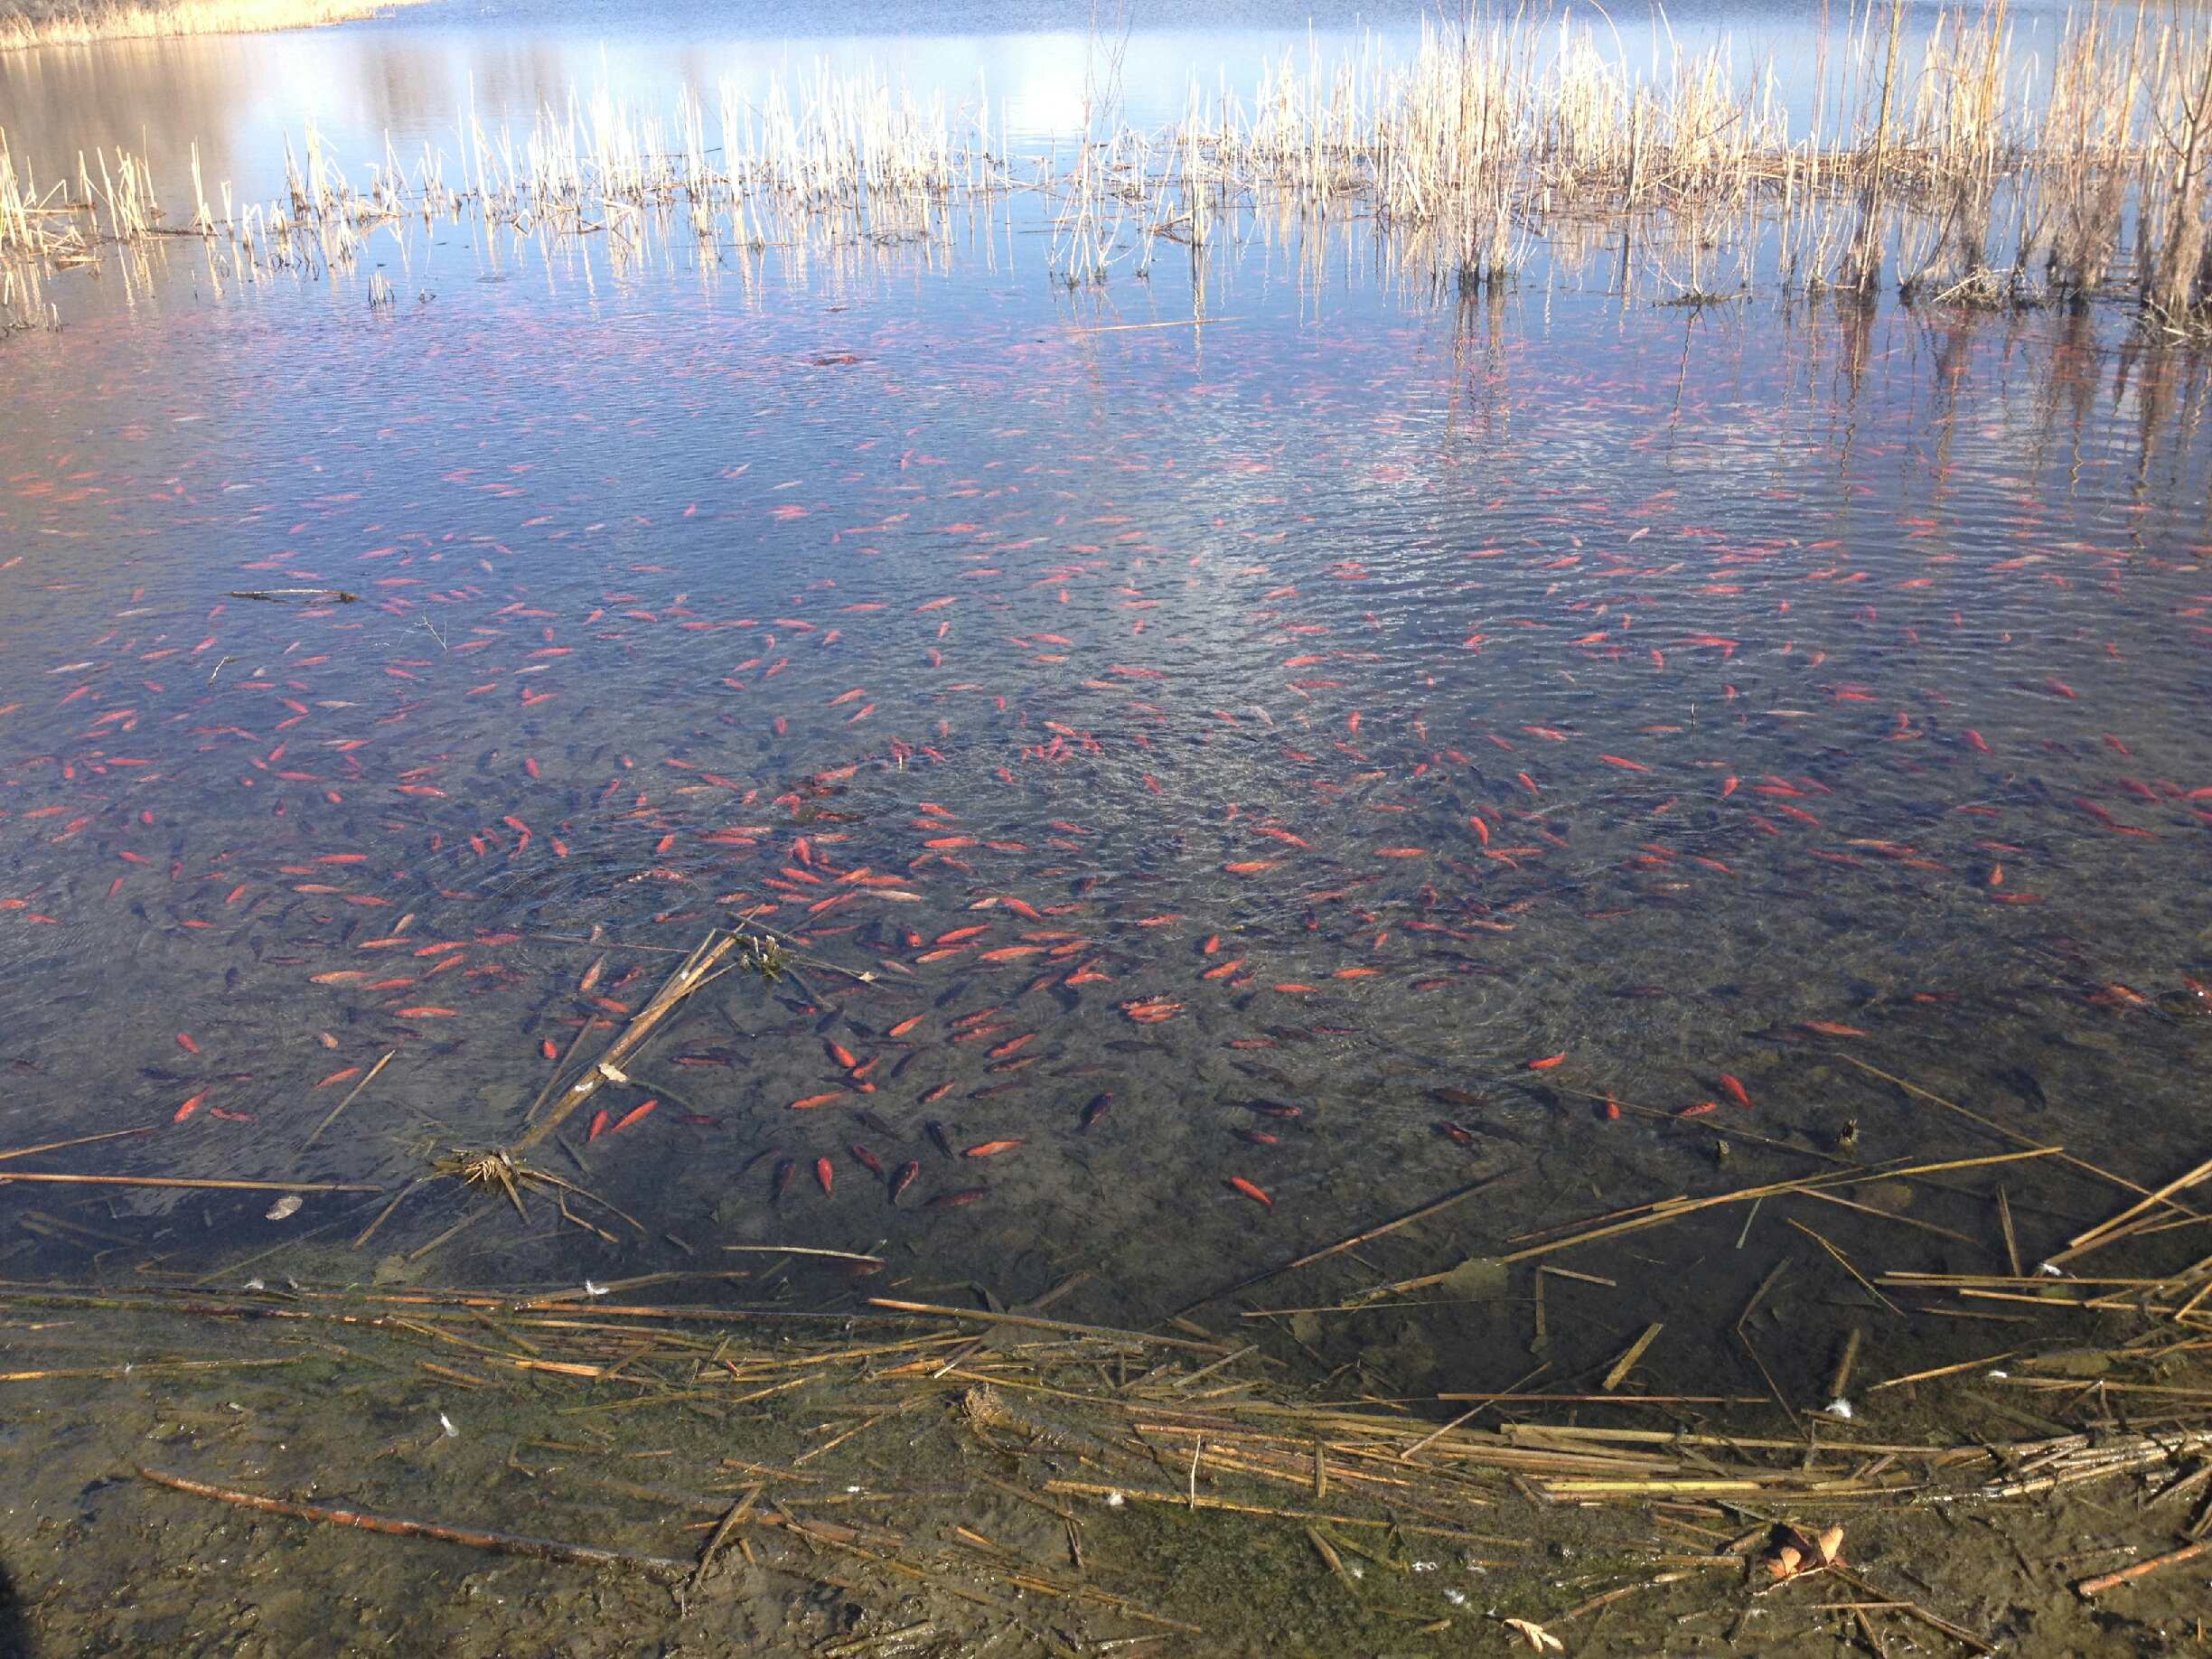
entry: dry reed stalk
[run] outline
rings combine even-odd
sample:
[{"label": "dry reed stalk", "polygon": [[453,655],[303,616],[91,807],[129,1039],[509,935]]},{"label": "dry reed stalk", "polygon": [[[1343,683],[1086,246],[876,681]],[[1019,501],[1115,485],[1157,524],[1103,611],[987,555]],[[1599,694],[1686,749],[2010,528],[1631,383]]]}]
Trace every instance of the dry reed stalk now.
[{"label": "dry reed stalk", "polygon": [[481,1550],[580,1564],[631,1566],[661,1577],[688,1577],[694,1570],[691,1562],[559,1541],[368,1514],[364,1512],[299,1503],[214,1486],[164,1471],[141,1467],[136,1472],[145,1481],[180,1492],[268,1514],[395,1535],[436,1539]]},{"label": "dry reed stalk", "polygon": [[42,1143],[27,1147],[0,1151],[0,1162],[35,1154],[155,1132],[158,1126],[149,1125],[139,1129],[111,1131]]},{"label": "dry reed stalk", "polygon": [[895,1312],[967,1320],[980,1323],[1027,1327],[1130,1342],[1141,1345],[1166,1346],[1218,1354],[1233,1353],[1223,1345],[1147,1333],[1130,1333],[1014,1313],[997,1313],[871,1297],[867,1305]]},{"label": "dry reed stalk", "polygon": [[1484,1535],[1458,1529],[1427,1526],[1301,1509],[1249,1504],[1207,1495],[1194,1496],[1186,1492],[1166,1492],[1064,1479],[1045,1480],[1042,1490],[1054,1495],[1085,1495],[1108,1499],[1156,1503],[1197,1510],[1210,1510],[1305,1522],[1317,1520],[1350,1527],[1388,1529],[1413,1535],[1447,1538],[1465,1542],[1494,1542]]},{"label": "dry reed stalk", "polygon": [[2118,1570],[2082,1579],[2075,1585],[2076,1593],[2085,1599],[2091,1599],[2108,1590],[2172,1566],[2182,1564],[2212,1551],[2212,1540],[2203,1540],[2178,1548]]},{"label": "dry reed stalk", "polygon": [[2174,1195],[2212,1178],[2212,1158],[2207,1158],[2116,1214],[2070,1239],[2067,1249],[2047,1259],[2046,1267],[2054,1268],[2118,1240],[2142,1224],[2140,1219],[2145,1213],[2166,1204]]},{"label": "dry reed stalk", "polygon": [[1663,1323],[1654,1322],[1649,1324],[1607,1372],[1599,1386],[1603,1394],[1611,1395],[1635,1367],[1664,1329]]},{"label": "dry reed stalk", "polygon": [[0,1186],[14,1183],[111,1186],[178,1189],[248,1191],[287,1193],[345,1192],[377,1193],[385,1189],[371,1184],[341,1183],[301,1183],[279,1181],[86,1175],[39,1172],[9,1171],[0,1174]]},{"label": "dry reed stalk", "polygon": [[740,942],[737,934],[712,931],[659,989],[583,1075],[560,1093],[550,1112],[515,1142],[511,1151],[523,1152],[548,1137],[606,1083],[626,1081],[621,1065],[644,1045],[683,999],[714,977],[717,967]]},{"label": "dry reed stalk", "polygon": [[303,1155],[336,1120],[371,1083],[398,1051],[395,1049],[387,1051],[349,1092],[321,1121],[302,1144],[300,1150]]},{"label": "dry reed stalk", "polygon": [[2138,215],[2143,230],[2144,256],[2141,260],[2140,293],[2147,316],[2163,326],[2185,329],[2212,296],[2212,269],[2207,269],[2207,173],[2212,170],[2212,26],[2197,18],[2185,26],[2175,45],[2160,97],[2159,144],[2146,161]]}]

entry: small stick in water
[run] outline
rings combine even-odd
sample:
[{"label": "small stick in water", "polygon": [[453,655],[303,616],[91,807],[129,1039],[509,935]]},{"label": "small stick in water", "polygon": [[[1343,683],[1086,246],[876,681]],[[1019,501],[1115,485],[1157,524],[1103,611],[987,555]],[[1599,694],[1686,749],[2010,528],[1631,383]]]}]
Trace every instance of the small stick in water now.
[{"label": "small stick in water", "polygon": [[140,1467],[136,1471],[144,1480],[183,1493],[275,1514],[401,1536],[430,1538],[478,1549],[581,1564],[633,1566],[662,1577],[683,1578],[693,1572],[691,1562],[554,1540],[367,1514],[357,1511],[303,1504],[214,1486],[160,1470]]}]

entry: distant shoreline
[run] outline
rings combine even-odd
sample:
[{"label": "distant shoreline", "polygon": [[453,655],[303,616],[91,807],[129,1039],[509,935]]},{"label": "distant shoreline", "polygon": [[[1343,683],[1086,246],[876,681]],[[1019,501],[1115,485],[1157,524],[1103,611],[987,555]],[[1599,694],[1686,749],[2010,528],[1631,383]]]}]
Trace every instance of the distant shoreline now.
[{"label": "distant shoreline", "polygon": [[119,39],[260,32],[312,27],[356,20],[417,0],[0,0],[0,52]]}]

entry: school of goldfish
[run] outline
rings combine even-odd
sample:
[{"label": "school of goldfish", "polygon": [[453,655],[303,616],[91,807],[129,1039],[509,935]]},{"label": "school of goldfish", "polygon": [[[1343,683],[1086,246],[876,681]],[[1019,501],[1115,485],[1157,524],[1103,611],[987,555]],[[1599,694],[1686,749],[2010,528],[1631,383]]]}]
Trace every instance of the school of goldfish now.
[{"label": "school of goldfish", "polygon": [[[595,1186],[623,1202],[779,1206],[841,1238],[974,1204],[1092,1210],[1113,1227],[1201,1212],[1194,1250],[1270,1226],[1303,1240],[1531,1139],[1669,1134],[1621,1115],[1788,1117],[1806,1046],[1936,1042],[2029,993],[2156,1035],[2159,992],[2212,978],[2198,933],[2212,799],[2212,616],[2202,445],[2139,473],[2108,395],[2036,342],[2037,376],[1989,337],[1926,340],[1920,323],[1767,324],[1781,349],[1677,327],[1612,338],[1525,312],[1469,359],[1452,314],[1363,291],[1326,315],[1251,297],[1243,331],[1069,337],[1036,301],[978,276],[924,301],[892,288],[849,312],[639,305],[624,316],[505,296],[330,343],[349,380],[299,400],[276,323],[117,322],[70,335],[73,409],[0,429],[0,1052],[14,1068],[5,1139],[158,1123],[114,1167],[269,1172],[386,1050],[401,1054],[316,1156],[351,1176],[406,1173],[394,1138],[427,1121],[455,1143],[504,1144],[545,1080],[621,1027],[707,927],[755,918],[801,952],[794,976],[700,998],[567,1139]],[[150,329],[246,335],[218,373],[171,379],[137,354]]]}]

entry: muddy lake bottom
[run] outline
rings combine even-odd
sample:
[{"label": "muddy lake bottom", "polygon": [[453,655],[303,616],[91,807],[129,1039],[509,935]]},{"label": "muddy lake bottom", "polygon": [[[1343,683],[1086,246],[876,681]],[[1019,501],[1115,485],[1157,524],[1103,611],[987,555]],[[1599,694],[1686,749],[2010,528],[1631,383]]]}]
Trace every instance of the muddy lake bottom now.
[{"label": "muddy lake bottom", "polygon": [[[1979,1376],[1912,1385],[1854,1422],[1794,1423],[1778,1411],[1666,1406],[1512,1408],[1532,1428],[1448,1517],[1423,1496],[1373,1499],[1342,1421],[1310,1440],[1276,1416],[1243,1435],[1225,1402],[1289,1399],[1276,1366],[1225,1389],[1223,1360],[1134,1342],[942,1322],[794,1320],[774,1333],[695,1309],[698,1354],[680,1388],[663,1352],[621,1382],[580,1382],[573,1329],[635,1327],[635,1307],[511,1291],[472,1321],[304,1288],[267,1293],[114,1294],[128,1313],[58,1288],[9,1294],[9,1362],[53,1367],[43,1382],[12,1376],[0,1531],[12,1580],[0,1618],[8,1654],[446,1652],[459,1654],[1032,1651],[1265,1654],[1496,1653],[1523,1639],[1504,1619],[1525,1619],[1580,1653],[2196,1652],[2202,1569],[2182,1564],[2089,1600],[2075,1585],[2172,1549],[2201,1493],[2202,1430],[2178,1429],[2165,1401],[2116,1411],[2095,1383],[2128,1372],[2080,1342],[2037,1344],[2065,1391],[2008,1395]],[[1688,1436],[1670,1491],[1638,1499],[1564,1498],[1557,1483],[1576,1422],[1592,1430],[1628,1423]],[[474,1542],[394,1536],[239,1507],[252,1495],[458,1528]],[[1803,1539],[1841,1526],[1838,1565],[1776,1582],[1776,1522]],[[1254,1479],[1240,1460],[1288,1439],[1297,1465],[1326,1443],[1334,1485]],[[1092,1436],[1074,1372],[1088,1369],[1146,1443]],[[1432,1406],[1382,1407],[1417,1457],[1447,1426]],[[2055,1452],[2121,1458],[2104,1474],[2032,1490]],[[608,1563],[528,1559],[507,1551],[548,1539],[614,1552]],[[2202,1399],[2203,1367],[2167,1365],[2160,1384]],[[1926,1476],[1945,1455],[1974,1466],[1964,1486]],[[2101,1429],[2067,1437],[2045,1411],[2100,1419]],[[2146,1420],[2170,1459],[2128,1455]],[[1764,1462],[1761,1490],[1734,1494],[1727,1478]],[[1205,1468],[1185,1484],[1176,1463],[1185,1446]],[[1885,1493],[1878,1465],[1913,1472]],[[1214,1425],[1176,1440],[1176,1417]],[[480,1549],[485,1531],[523,1535]]]},{"label": "muddy lake bottom", "polygon": [[[426,248],[406,305],[372,310],[337,287],[211,295],[186,263],[62,332],[0,342],[0,1652],[1501,1652],[1524,1617],[1586,1653],[1973,1651],[1888,1604],[1911,1602],[2012,1652],[2194,1652],[2202,1561],[2085,1599],[2075,1582],[2172,1547],[2201,1516],[2202,1332],[2198,1167],[2212,965],[2212,538],[2201,359],[2145,347],[2104,311],[1989,316],[1889,305],[1634,305],[1562,267],[1479,298],[1258,249],[1243,264],[1071,296],[1024,265],[928,247],[695,268],[483,267],[477,249]],[[756,1400],[715,1345],[907,1343],[979,1309],[1080,1326],[1021,1398],[1137,1387],[1401,1415],[1407,1431],[1647,1430],[1748,1486],[1587,1497],[1486,1463],[1438,1542],[1356,1523],[1406,1515],[1347,1473],[1290,1494],[1256,1450],[1120,1505],[1040,1482],[1136,1486],[1122,1426],[978,1421],[997,1326],[877,1412],[887,1361],[853,1351]],[[761,1513],[678,1599],[651,1570],[524,1559],[244,1509],[144,1482],[140,1466],[221,1487],[690,1561],[748,1489]],[[518,1206],[436,1166],[532,1136],[702,939],[734,927],[780,942],[785,967],[705,983],[527,1155]],[[2055,1490],[1988,1497],[2067,1437],[2170,1436],[2170,1455]],[[1766,1580],[1773,1523],[1841,1525],[1868,1585]],[[1795,1460],[1865,1491],[1761,1485]],[[1972,1470],[1945,1454],[2036,1445]]]}]

